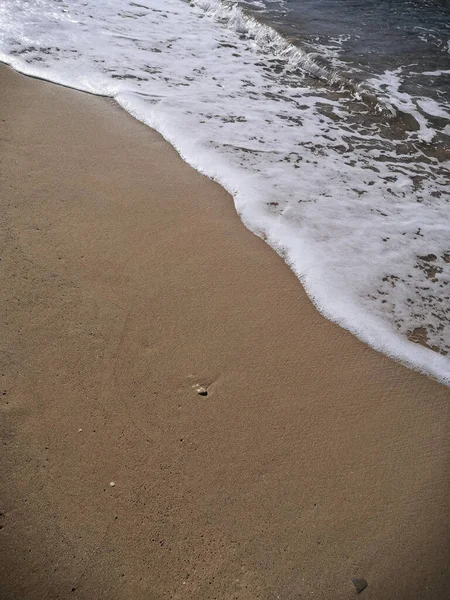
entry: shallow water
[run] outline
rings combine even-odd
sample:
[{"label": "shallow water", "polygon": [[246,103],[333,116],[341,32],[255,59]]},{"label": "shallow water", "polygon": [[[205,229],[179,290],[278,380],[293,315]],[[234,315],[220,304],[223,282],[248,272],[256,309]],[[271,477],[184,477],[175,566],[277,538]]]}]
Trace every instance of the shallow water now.
[{"label": "shallow water", "polygon": [[404,108],[401,95],[427,120],[441,142],[448,145],[450,138],[439,135],[448,123],[450,95],[450,2],[446,0],[335,0],[304,0],[271,1],[239,2],[250,8],[298,46],[317,54],[347,77],[356,81],[369,83],[377,92],[378,96],[400,110]]},{"label": "shallow water", "polygon": [[[25,73],[98,94],[114,97],[131,114],[161,132],[190,164],[221,183],[232,193],[238,211],[247,226],[270,243],[290,264],[321,311],[378,349],[446,381],[450,381],[450,286],[449,151],[447,145],[450,107],[444,86],[427,95],[403,88],[404,69],[379,57],[370,67],[369,50],[375,42],[362,43],[343,37],[335,43],[336,23],[325,9],[321,12],[320,29],[314,16],[318,4],[330,7],[333,2],[304,2],[309,9],[300,33],[300,2],[253,2],[251,11],[214,0],[144,0],[136,2],[121,0],[35,0],[6,0],[0,7],[0,59]],[[363,21],[357,36],[365,33]],[[367,11],[376,4],[366,1]],[[365,60],[358,48],[366,48]],[[374,27],[366,26],[372,38]]]}]

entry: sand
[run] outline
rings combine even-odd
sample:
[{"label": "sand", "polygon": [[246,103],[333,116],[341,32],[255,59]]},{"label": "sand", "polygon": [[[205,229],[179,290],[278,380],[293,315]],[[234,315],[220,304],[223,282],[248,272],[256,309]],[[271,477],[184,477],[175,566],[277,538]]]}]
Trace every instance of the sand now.
[{"label": "sand", "polygon": [[346,599],[358,596],[351,578],[365,578],[369,584],[359,596],[366,600],[447,599],[450,582],[449,511],[449,389],[382,356],[324,318],[314,308],[289,268],[264,242],[247,231],[236,214],[231,198],[221,187],[192,170],[157,133],[134,120],[110,101],[28,78],[0,68],[1,184],[1,369],[0,596],[2,600],[75,599],[95,600],[232,599]]}]

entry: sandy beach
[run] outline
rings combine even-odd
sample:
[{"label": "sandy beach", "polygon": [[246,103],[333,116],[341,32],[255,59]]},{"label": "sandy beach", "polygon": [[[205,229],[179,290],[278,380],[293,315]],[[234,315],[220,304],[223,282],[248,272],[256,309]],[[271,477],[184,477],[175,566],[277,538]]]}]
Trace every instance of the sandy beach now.
[{"label": "sandy beach", "polygon": [[0,67],[1,183],[1,358],[0,599],[5,600],[77,599],[94,600],[236,599],[241,600],[315,598],[337,600],[357,597],[352,578],[364,578],[368,584],[358,597],[367,600],[445,599],[450,585],[450,548],[449,389],[380,355],[319,314],[284,261],[240,223],[231,197],[219,186],[191,169],[157,133],[135,120],[113,102],[26,77]]}]

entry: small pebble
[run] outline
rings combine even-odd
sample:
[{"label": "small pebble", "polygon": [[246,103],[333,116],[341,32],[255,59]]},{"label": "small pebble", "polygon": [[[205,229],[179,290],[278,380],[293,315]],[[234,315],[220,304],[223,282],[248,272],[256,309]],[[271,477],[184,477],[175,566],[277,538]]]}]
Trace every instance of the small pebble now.
[{"label": "small pebble", "polygon": [[362,592],[368,585],[367,581],[363,578],[352,578],[352,582],[354,585],[358,594]]},{"label": "small pebble", "polygon": [[115,482],[113,481],[111,481],[109,485],[112,487],[115,487]]},{"label": "small pebble", "polygon": [[83,431],[82,430],[81,427],[78,431],[79,433]]},{"label": "small pebble", "polygon": [[196,391],[199,395],[204,396],[208,396],[208,392],[206,388],[205,387],[198,384],[196,384],[192,386]]}]

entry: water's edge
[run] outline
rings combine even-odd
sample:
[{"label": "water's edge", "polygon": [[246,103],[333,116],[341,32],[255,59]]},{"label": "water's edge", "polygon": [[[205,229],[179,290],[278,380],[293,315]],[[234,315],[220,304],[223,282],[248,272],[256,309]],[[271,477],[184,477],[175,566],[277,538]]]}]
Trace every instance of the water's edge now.
[{"label": "water's edge", "polygon": [[[450,375],[446,375],[447,367],[447,360],[442,356],[417,344],[412,353],[413,343],[405,339],[400,335],[395,333],[380,320],[375,327],[362,331],[358,328],[343,314],[339,315],[334,311],[328,311],[326,306],[315,296],[304,275],[296,269],[294,264],[286,253],[287,249],[280,248],[278,243],[263,232],[256,230],[239,210],[238,203],[235,190],[222,178],[200,166],[193,160],[177,144],[169,129],[154,120],[150,122],[136,113],[127,103],[117,97],[95,93],[91,90],[73,87],[59,81],[45,78],[28,72],[26,68],[21,68],[13,58],[7,61],[3,55],[0,62],[15,71],[25,76],[58,85],[68,89],[114,100],[118,106],[137,120],[155,130],[176,150],[182,159],[194,169],[218,183],[232,196],[237,214],[247,229],[270,245],[283,259],[299,280],[311,301],[320,314],[330,321],[349,331],[361,341],[367,344],[373,349],[397,361],[406,367],[427,375],[450,387]],[[392,344],[387,340],[396,334],[396,352],[392,350]],[[380,338],[380,333],[384,328],[386,340]]]}]

